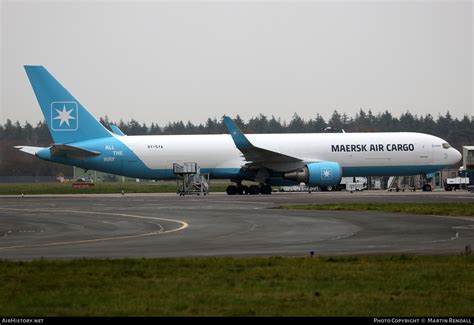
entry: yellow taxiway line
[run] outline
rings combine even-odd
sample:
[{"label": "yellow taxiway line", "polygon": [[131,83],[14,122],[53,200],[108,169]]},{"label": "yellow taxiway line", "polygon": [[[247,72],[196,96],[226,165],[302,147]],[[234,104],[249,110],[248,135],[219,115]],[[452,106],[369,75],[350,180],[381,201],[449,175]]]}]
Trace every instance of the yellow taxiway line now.
[{"label": "yellow taxiway line", "polygon": [[158,224],[161,228],[160,230],[141,234],[121,236],[99,238],[84,240],[68,241],[54,242],[41,244],[6,246],[0,248],[0,250],[15,249],[26,248],[43,247],[60,245],[81,244],[117,240],[121,240],[130,239],[169,233],[180,231],[190,226],[189,224],[183,221],[163,218],[142,216],[129,214],[117,213],[104,212],[88,211],[66,210],[42,209],[29,209],[7,208],[0,208],[0,210],[20,211],[43,212],[60,212],[64,213],[97,214],[116,216],[131,218],[154,220],[173,222],[177,223],[181,225],[179,228],[163,231],[163,227]]}]

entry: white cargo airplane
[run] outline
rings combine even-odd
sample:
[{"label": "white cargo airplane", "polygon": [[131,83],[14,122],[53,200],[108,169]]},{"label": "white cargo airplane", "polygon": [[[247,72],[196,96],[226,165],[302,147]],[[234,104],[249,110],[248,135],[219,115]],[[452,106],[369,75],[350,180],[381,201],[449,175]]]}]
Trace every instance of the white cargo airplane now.
[{"label": "white cargo airplane", "polygon": [[[173,163],[198,162],[202,173],[209,173],[211,178],[229,179],[237,184],[227,187],[227,194],[271,194],[271,185],[293,185],[303,182],[310,186],[335,187],[343,176],[386,176],[427,174],[457,163],[461,158],[461,154],[444,140],[431,135],[407,132],[349,133],[255,134],[244,135],[229,117],[224,117],[224,122],[230,134],[205,135],[126,136],[114,125],[111,132],[100,123],[42,66],[25,66],[26,71],[55,143],[46,148],[23,146],[16,147],[23,151],[49,161],[136,178],[149,179],[174,179]],[[261,186],[242,186],[244,180],[259,182]]]}]

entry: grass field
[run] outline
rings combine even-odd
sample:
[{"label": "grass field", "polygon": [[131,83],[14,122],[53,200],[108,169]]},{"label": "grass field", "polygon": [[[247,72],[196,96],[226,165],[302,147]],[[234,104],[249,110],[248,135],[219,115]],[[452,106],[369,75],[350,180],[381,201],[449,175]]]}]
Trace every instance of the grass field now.
[{"label": "grass field", "polygon": [[322,210],[345,211],[368,211],[389,212],[413,214],[434,215],[459,216],[474,216],[474,203],[455,203],[451,204],[445,203],[344,203],[340,204],[304,204],[284,205],[277,207],[282,209],[305,210]]},{"label": "grass field", "polygon": [[154,259],[0,262],[0,314],[12,316],[88,316],[92,315],[125,316],[165,315],[169,316],[220,315],[252,316],[256,315],[395,316],[465,316],[474,314],[474,256],[408,256],[402,255],[381,257],[247,258],[210,258]]},{"label": "grass field", "polygon": [[[121,193],[122,189],[123,189],[125,193],[176,193],[176,181],[164,181],[162,182],[142,182],[138,183],[132,182],[99,182],[90,188],[73,188],[71,183],[0,183],[0,195],[21,195],[22,193],[26,195],[30,194],[66,194]],[[210,191],[215,192],[224,192],[229,183],[224,181],[211,181],[210,186]]]}]

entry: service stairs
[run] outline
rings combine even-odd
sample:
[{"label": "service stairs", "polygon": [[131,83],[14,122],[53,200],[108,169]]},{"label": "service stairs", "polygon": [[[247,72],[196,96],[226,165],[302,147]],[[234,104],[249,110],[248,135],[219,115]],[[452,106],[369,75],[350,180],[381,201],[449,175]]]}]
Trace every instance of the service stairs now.
[{"label": "service stairs", "polygon": [[177,193],[181,196],[193,194],[206,196],[205,195],[209,194],[209,174],[201,174],[200,169],[197,163],[193,162],[185,162],[183,165],[176,163],[173,164],[173,172],[177,178]]},{"label": "service stairs", "polygon": [[387,190],[389,190],[393,188],[396,183],[396,181],[398,177],[394,176],[390,176],[387,183]]}]

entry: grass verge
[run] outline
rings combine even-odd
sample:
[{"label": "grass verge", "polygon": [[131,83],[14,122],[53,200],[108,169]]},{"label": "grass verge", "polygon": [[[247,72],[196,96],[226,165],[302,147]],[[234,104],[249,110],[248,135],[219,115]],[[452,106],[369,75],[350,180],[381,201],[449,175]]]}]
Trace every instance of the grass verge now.
[{"label": "grass verge", "polygon": [[284,205],[277,207],[282,209],[303,210],[322,210],[345,211],[369,211],[390,212],[411,214],[434,215],[457,216],[474,216],[474,203],[344,203],[342,204],[304,204]]},{"label": "grass verge", "polygon": [[279,316],[285,315],[312,316],[459,316],[472,315],[474,302],[474,283],[471,278],[474,271],[474,256],[410,256],[402,255],[381,257],[253,258],[205,258],[157,259],[89,260],[14,262],[0,261],[0,314],[14,316],[171,316],[219,315],[240,316],[266,315]]}]

